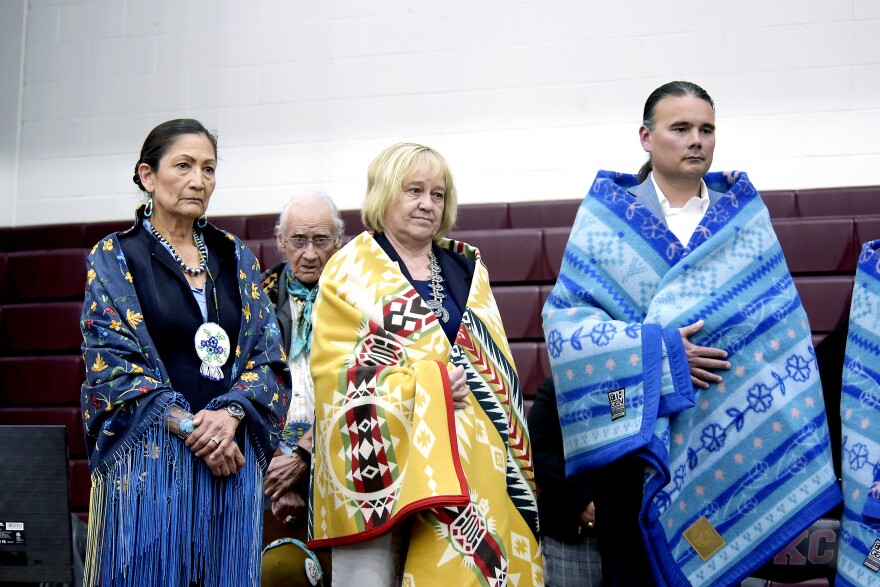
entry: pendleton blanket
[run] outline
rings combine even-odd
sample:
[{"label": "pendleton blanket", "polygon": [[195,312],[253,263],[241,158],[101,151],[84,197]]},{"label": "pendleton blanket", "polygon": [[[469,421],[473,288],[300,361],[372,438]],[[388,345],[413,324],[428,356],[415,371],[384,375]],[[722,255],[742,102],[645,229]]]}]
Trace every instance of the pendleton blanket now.
[{"label": "pendleton blanket", "polygon": [[[565,252],[559,279],[544,307],[544,327],[557,394],[568,475],[599,467],[627,454],[643,458],[647,467],[641,522],[654,577],[660,585],[734,585],[758,567],[840,500],[832,468],[825,412],[808,322],[761,199],[744,173],[710,173],[705,178],[709,188],[724,194],[707,212],[687,246],[679,242],[662,221],[626,190],[637,183],[635,176],[601,171],[580,208]],[[705,319],[705,326],[691,342],[727,350],[732,367],[721,383],[699,392],[693,388],[678,328]]]},{"label": "pendleton blanket", "polygon": [[880,240],[864,243],[859,261],[851,306],[843,376],[841,405],[842,429],[842,469],[844,489],[844,510],[837,564],[837,585],[852,587],[880,587]]},{"label": "pendleton blanket", "polygon": [[[89,539],[85,583],[116,586],[187,585],[192,580],[207,585],[252,586],[259,583],[262,518],[262,478],[279,436],[287,401],[282,381],[287,368],[274,313],[261,287],[258,261],[237,238],[226,235],[235,244],[242,308],[241,336],[233,348],[232,389],[206,406],[213,410],[234,400],[247,407],[245,446],[241,446],[247,466],[232,477],[214,478],[201,459],[196,459],[179,438],[169,435],[163,424],[166,409],[173,404],[189,409],[183,397],[174,390],[145,325],[126,260],[115,233],[97,243],[87,259],[87,285],[81,323],[86,376],[80,397],[92,474],[89,522]],[[251,416],[258,413],[266,414],[267,423]]]},{"label": "pendleton blanket", "polygon": [[[367,540],[392,530],[405,519],[412,522],[403,585],[508,585],[521,587],[544,584],[538,538],[535,487],[520,384],[483,263],[478,261],[455,345],[450,344],[437,319],[371,234],[364,232],[335,254],[323,271],[316,308],[311,368],[315,386],[316,413],[310,546],[332,546]],[[453,410],[447,367],[450,363],[464,366],[470,391],[468,408]],[[440,246],[478,260],[478,251],[466,244],[444,239]]]}]

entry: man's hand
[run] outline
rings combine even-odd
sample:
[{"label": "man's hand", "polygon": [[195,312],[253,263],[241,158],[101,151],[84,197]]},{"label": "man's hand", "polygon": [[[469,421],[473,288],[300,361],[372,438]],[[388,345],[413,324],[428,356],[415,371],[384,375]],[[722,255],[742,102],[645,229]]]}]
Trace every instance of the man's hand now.
[{"label": "man's hand", "polygon": [[591,501],[583,511],[581,512],[579,521],[581,526],[589,528],[594,528],[596,519],[595,514],[595,507],[594,502]]},{"label": "man's hand", "polygon": [[272,506],[272,513],[275,518],[286,524],[295,524],[298,520],[300,516],[306,512],[305,502],[298,493],[294,491],[290,491],[283,494],[277,501],[273,499]]},{"label": "man's hand", "polygon": [[264,481],[264,494],[274,502],[281,500],[283,496],[287,494],[304,475],[309,473],[309,466],[297,454],[283,455],[276,453],[269,465]]},{"label": "man's hand", "polygon": [[710,383],[719,383],[723,381],[722,377],[710,371],[720,369],[726,370],[730,368],[730,363],[724,360],[727,356],[727,352],[721,349],[710,347],[702,347],[691,343],[688,338],[700,331],[704,325],[704,321],[700,320],[692,324],[678,329],[682,337],[688,361],[693,385],[704,389],[709,387]]}]

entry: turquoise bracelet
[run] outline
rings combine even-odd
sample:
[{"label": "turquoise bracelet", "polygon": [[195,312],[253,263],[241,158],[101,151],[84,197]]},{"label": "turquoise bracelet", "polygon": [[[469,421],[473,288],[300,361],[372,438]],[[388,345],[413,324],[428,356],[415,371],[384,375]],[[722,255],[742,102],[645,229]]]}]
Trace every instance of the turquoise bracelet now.
[{"label": "turquoise bracelet", "polygon": [[193,422],[193,418],[186,418],[186,419],[179,421],[179,428],[178,437],[184,440],[186,440],[191,433],[192,433],[194,429]]}]

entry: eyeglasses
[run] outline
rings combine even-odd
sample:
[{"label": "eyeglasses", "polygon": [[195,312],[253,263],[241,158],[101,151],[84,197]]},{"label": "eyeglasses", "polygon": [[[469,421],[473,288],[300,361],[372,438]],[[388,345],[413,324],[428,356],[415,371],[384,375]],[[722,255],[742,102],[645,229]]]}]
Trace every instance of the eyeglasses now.
[{"label": "eyeglasses", "polygon": [[331,246],[336,240],[336,239],[326,236],[317,236],[310,239],[306,237],[295,235],[282,240],[283,242],[288,243],[295,249],[302,250],[307,248],[311,243],[317,250],[325,250]]}]

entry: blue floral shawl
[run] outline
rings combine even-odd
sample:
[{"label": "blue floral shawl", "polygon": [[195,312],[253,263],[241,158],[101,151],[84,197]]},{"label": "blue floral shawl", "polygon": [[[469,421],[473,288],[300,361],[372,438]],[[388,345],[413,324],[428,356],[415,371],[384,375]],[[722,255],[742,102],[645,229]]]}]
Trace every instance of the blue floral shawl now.
[{"label": "blue floral shawl", "polygon": [[215,398],[206,409],[218,409],[235,400],[247,410],[243,451],[247,464],[239,473],[225,478],[213,477],[201,459],[196,459],[182,441],[168,434],[163,423],[165,411],[171,404],[190,409],[182,395],[175,391],[147,330],[126,261],[116,234],[109,235],[94,246],[87,260],[87,284],[81,322],[86,378],[80,395],[92,478],[86,584],[117,585],[186,585],[195,580],[208,585],[252,586],[259,583],[262,518],[262,479],[283,427],[287,401],[285,380],[290,377],[273,309],[260,284],[259,262],[242,242],[229,233],[222,233],[234,244],[242,307],[239,339],[233,349],[232,385],[227,393]]}]

